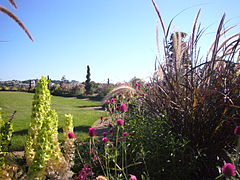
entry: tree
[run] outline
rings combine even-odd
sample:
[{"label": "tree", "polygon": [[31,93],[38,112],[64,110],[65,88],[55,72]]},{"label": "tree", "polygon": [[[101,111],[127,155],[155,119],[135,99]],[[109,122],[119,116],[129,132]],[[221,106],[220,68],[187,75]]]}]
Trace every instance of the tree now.
[{"label": "tree", "polygon": [[85,86],[86,93],[87,95],[91,93],[91,88],[92,86],[90,81],[91,81],[90,77],[91,73],[90,75],[90,68],[88,64],[87,66],[87,73],[86,77]]}]

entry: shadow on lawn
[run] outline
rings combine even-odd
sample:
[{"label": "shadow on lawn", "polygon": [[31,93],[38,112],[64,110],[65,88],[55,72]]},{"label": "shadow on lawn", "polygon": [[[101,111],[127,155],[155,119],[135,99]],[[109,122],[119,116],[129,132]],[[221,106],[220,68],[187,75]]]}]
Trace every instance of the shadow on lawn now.
[{"label": "shadow on lawn", "polygon": [[[90,126],[78,126],[74,127],[74,132],[83,132],[88,133],[88,128],[90,128]],[[13,135],[21,135],[28,134],[28,129],[26,129],[22,130],[13,132]],[[61,133],[63,132],[63,128],[58,128],[58,132]]]}]

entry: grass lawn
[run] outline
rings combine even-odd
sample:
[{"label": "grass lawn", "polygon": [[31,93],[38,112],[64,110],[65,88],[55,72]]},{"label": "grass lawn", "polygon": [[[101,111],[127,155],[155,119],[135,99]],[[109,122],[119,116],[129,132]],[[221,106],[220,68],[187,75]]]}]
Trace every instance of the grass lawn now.
[{"label": "grass lawn", "polygon": [[[29,123],[30,123],[33,95],[32,93],[16,92],[0,91],[0,107],[2,108],[3,116],[3,120],[8,120],[12,114],[15,109],[17,112],[15,118],[13,119],[14,133],[12,139],[12,145],[10,150],[23,150],[27,135]],[[79,138],[83,138],[87,136],[88,129],[103,113],[92,110],[85,109],[81,109],[81,107],[99,106],[101,102],[84,100],[72,98],[68,98],[52,96],[52,109],[56,109],[59,119],[59,139],[62,140],[62,129],[64,122],[64,118],[65,120],[64,114],[69,113],[73,115],[74,126],[75,126],[74,130],[76,134]]]}]

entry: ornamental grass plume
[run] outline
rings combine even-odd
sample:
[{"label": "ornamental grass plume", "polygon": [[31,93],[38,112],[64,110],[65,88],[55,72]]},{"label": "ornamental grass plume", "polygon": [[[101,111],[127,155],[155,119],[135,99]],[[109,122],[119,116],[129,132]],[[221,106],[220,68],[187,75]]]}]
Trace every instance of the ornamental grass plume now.
[{"label": "ornamental grass plume", "polygon": [[121,85],[115,88],[106,95],[102,101],[103,102],[109,102],[109,99],[114,96],[114,95],[119,93],[122,92],[129,92],[131,94],[132,92],[132,94],[136,92],[136,90],[130,86],[128,85]]},{"label": "ornamental grass plume", "polygon": [[[172,126],[172,132],[177,135],[180,135],[188,140],[190,146],[194,152],[201,152],[198,156],[199,170],[194,173],[206,176],[205,179],[212,179],[219,176],[218,165],[228,161],[228,153],[234,152],[235,139],[232,132],[236,125],[240,123],[240,115],[238,111],[240,104],[240,98],[239,94],[240,86],[240,76],[238,70],[240,47],[240,36],[239,31],[232,33],[238,26],[226,27],[225,14],[221,18],[214,34],[214,42],[210,44],[210,48],[205,57],[200,57],[200,49],[198,44],[205,30],[201,26],[199,22],[200,14],[200,9],[197,13],[191,30],[189,35],[183,32],[175,32],[171,33],[171,25],[174,18],[170,22],[168,27],[165,26],[162,18],[154,0],[152,0],[153,5],[161,24],[164,38],[163,53],[164,58],[156,67],[156,72],[151,80],[151,85],[148,90],[147,95],[143,100],[152,116],[164,115],[167,119],[167,123]],[[156,61],[161,61],[158,57]]]},{"label": "ornamental grass plume", "polygon": [[[33,39],[31,35],[20,19],[14,14],[10,11],[2,6],[0,6],[0,12],[2,12],[9,16],[11,18],[22,28],[29,38],[30,39],[33,41]],[[13,0],[9,0],[10,4],[11,3],[16,9],[17,7],[14,1]]]},{"label": "ornamental grass plume", "polygon": [[231,177],[232,176],[236,176],[236,171],[235,166],[231,163],[227,163],[223,165],[225,166],[222,167],[222,173],[226,176]]}]

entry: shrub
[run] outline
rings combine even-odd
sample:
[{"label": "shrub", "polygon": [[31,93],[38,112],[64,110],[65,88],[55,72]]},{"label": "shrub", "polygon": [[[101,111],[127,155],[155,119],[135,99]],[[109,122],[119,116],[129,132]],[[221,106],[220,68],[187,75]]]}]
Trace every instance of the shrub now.
[{"label": "shrub", "polygon": [[[167,123],[171,128],[171,132],[176,135],[180,134],[184,138],[188,140],[188,145],[197,156],[196,157],[199,162],[199,167],[198,178],[214,178],[218,176],[219,172],[216,166],[222,166],[225,161],[229,161],[226,151],[231,153],[235,144],[234,136],[232,132],[236,124],[240,123],[239,109],[240,105],[239,87],[240,79],[238,65],[236,60],[240,41],[239,34],[233,35],[221,42],[220,38],[231,29],[223,30],[225,15],[222,18],[218,27],[216,35],[205,62],[200,62],[197,52],[197,43],[202,32],[197,26],[197,22],[200,10],[197,15],[189,41],[185,42],[181,32],[174,32],[169,41],[168,34],[165,30],[164,24],[162,24],[165,40],[164,39],[165,47],[165,63],[160,64],[156,75],[152,78],[151,87],[146,96],[146,103],[149,110],[154,116],[164,115],[167,119]],[[156,4],[152,1],[161,21],[162,21],[159,11],[156,6]]]}]

